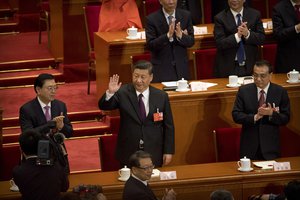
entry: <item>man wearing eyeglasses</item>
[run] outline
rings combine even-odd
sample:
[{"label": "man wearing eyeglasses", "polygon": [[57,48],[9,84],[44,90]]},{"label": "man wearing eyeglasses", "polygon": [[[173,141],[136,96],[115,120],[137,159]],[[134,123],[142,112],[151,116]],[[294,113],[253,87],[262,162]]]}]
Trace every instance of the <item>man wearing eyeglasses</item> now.
[{"label": "man wearing eyeglasses", "polygon": [[272,70],[272,65],[267,61],[263,60],[258,62],[254,65],[253,72],[254,83],[241,86],[238,91],[232,112],[232,116],[234,121],[239,124],[242,124],[242,128],[240,144],[240,156],[243,157],[245,156],[251,159],[258,160],[271,160],[280,157],[280,141],[279,126],[285,125],[289,122],[290,116],[290,101],[286,90],[282,87],[271,82]]},{"label": "man wearing eyeglasses", "polygon": [[[131,169],[131,174],[130,178],[126,181],[123,193],[123,200],[157,200],[156,196],[155,195],[149,186],[148,181],[150,180],[154,167],[155,167],[152,162],[152,158],[150,154],[144,151],[139,150],[134,153],[129,159],[129,165]],[[175,200],[176,198],[176,194],[173,189],[166,189],[163,197],[162,200]]]},{"label": "man wearing eyeglasses", "polygon": [[53,75],[49,74],[40,74],[35,80],[34,85],[34,89],[37,95],[34,99],[24,104],[20,109],[19,114],[19,118],[22,132],[23,132],[29,129],[34,129],[41,133],[46,134],[52,132],[58,132],[62,133],[67,137],[72,136],[73,130],[72,126],[68,118],[67,113],[67,109],[65,103],[54,98],[56,94],[58,88]]}]

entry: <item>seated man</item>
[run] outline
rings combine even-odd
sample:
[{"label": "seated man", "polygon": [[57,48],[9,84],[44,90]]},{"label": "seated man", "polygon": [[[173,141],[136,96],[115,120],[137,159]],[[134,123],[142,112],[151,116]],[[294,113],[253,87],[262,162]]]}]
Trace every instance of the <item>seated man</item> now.
[{"label": "seated man", "polygon": [[33,129],[23,132],[20,136],[19,141],[22,153],[23,158],[21,164],[13,169],[13,177],[14,181],[19,188],[23,200],[56,200],[60,198],[60,192],[65,192],[69,188],[69,184],[68,175],[58,161],[54,161],[53,165],[37,165],[38,145],[39,141],[43,138],[40,133]]},{"label": "seated man", "polygon": [[[156,196],[155,195],[149,186],[148,181],[151,178],[152,172],[155,166],[153,165],[151,155],[148,153],[140,150],[140,151],[135,152],[129,159],[129,163],[131,170],[131,174],[130,178],[126,181],[123,193],[123,200],[157,200]],[[176,198],[176,194],[173,189],[168,190],[167,188],[162,199],[165,200],[175,200]]]}]

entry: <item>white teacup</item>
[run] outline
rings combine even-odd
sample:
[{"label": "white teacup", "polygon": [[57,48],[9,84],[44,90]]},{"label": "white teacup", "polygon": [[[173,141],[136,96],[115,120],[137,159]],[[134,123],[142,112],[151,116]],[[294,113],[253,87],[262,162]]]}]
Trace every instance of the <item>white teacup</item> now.
[{"label": "white teacup", "polygon": [[299,80],[299,72],[294,69],[294,70],[287,73],[287,77],[289,80],[289,82],[298,82]]},{"label": "white teacup", "polygon": [[133,27],[127,29],[127,31],[128,37],[132,38],[136,38],[137,37],[138,29],[133,26]]},{"label": "white teacup", "polygon": [[177,89],[180,90],[186,90],[188,87],[188,81],[183,78],[181,80],[177,81]]},{"label": "white teacup", "polygon": [[229,84],[230,86],[234,86],[238,85],[238,76],[234,75],[230,75],[229,78]]},{"label": "white teacup", "polygon": [[130,176],[131,171],[129,167],[128,169],[127,166],[124,166],[124,168],[120,169],[118,172],[120,176],[120,179],[125,180],[127,180]]},{"label": "white teacup", "polygon": [[12,178],[9,182],[11,187],[10,188],[11,191],[19,191],[19,189],[17,185],[15,183],[13,179]]},{"label": "white teacup", "polygon": [[251,166],[251,160],[249,158],[243,157],[245,158],[241,158],[237,163],[238,166],[240,170],[245,171],[250,170]]}]

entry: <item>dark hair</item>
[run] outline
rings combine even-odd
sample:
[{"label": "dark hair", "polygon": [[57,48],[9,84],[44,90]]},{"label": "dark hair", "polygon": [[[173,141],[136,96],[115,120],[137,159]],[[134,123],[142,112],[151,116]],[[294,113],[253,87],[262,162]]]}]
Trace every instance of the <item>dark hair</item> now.
[{"label": "dark hair", "polygon": [[35,79],[34,84],[34,88],[35,92],[37,92],[36,87],[38,87],[42,88],[45,82],[45,80],[53,80],[56,78],[51,74],[44,73],[42,74],[41,74]]},{"label": "dark hair", "polygon": [[153,66],[151,62],[144,60],[140,60],[138,61],[133,64],[133,72],[135,69],[148,70],[149,74],[151,75],[153,72]]},{"label": "dark hair", "polygon": [[294,181],[290,181],[284,189],[284,193],[287,199],[288,200],[299,200],[300,198],[300,181],[298,180],[292,180]]},{"label": "dark hair", "polygon": [[260,60],[255,63],[255,67],[266,67],[264,66],[268,67],[269,74],[270,73],[272,73],[273,69],[273,68],[270,62],[266,60]]},{"label": "dark hair", "polygon": [[38,147],[38,141],[43,138],[42,137],[40,133],[33,129],[29,129],[22,133],[21,134],[19,138],[19,140],[20,146],[23,152],[27,155],[37,155]]},{"label": "dark hair", "polygon": [[137,151],[133,154],[130,156],[129,161],[129,166],[130,168],[135,167],[140,167],[140,159],[146,158],[150,158],[152,161],[152,157],[151,154],[148,153],[144,151],[140,150],[138,151]]},{"label": "dark hair", "polygon": [[223,189],[219,189],[221,190],[216,190],[211,193],[210,195],[210,199],[213,200],[233,200],[233,196],[232,196],[231,192],[228,191]]}]

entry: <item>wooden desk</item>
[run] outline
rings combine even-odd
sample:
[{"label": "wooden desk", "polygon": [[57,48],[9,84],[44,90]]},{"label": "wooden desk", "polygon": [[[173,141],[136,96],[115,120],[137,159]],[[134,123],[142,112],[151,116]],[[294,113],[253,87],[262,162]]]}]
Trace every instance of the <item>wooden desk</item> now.
[{"label": "wooden desk", "polygon": [[[160,171],[177,171],[177,180],[162,181],[156,180],[149,182],[157,197],[161,197],[165,188],[174,188],[177,194],[177,200],[193,200],[198,199],[205,200],[209,200],[209,194],[213,191],[220,188],[224,188],[232,192],[235,199],[242,200],[247,200],[249,195],[273,192],[278,192],[281,187],[292,180],[300,178],[300,157],[279,158],[278,161],[290,161],[292,170],[288,171],[281,171],[275,172],[272,170],[262,170],[255,168],[255,170],[251,172],[241,172],[237,171],[237,166],[236,162],[213,163],[208,164],[186,165],[160,168]],[[79,184],[98,184],[103,186],[103,190],[108,199],[109,200],[121,200],[124,184],[124,183],[117,180],[118,175],[117,172],[94,172],[96,173],[70,174],[70,189]],[[9,181],[0,182],[0,199],[19,199],[21,195],[17,192],[13,192],[9,191]]]},{"label": "wooden desk", "polygon": [[[168,92],[175,125],[175,154],[173,158],[172,164],[175,165],[205,163],[215,162],[215,155],[213,135],[212,133],[215,128],[226,127],[235,127],[239,126],[232,119],[231,113],[238,88],[231,88],[225,87],[229,79],[223,78],[221,79],[216,79],[202,80],[204,81],[214,83],[218,83],[218,85],[210,88],[206,91],[196,92]],[[272,78],[272,82],[282,85],[288,92],[291,104],[291,117],[289,122],[286,127],[290,130],[300,135],[300,84],[290,84],[286,83],[286,74],[273,74]],[[162,88],[162,84],[153,84],[155,87]]]},{"label": "wooden desk", "polygon": [[[96,71],[97,93],[98,96],[102,95],[106,90],[108,85],[109,77],[115,74],[120,74],[120,80],[124,83],[131,82],[131,61],[130,56],[144,53],[146,50],[145,44],[145,40],[129,40],[125,38],[128,35],[124,32],[103,32],[95,33],[94,38],[94,43],[96,58]],[[195,35],[195,42],[194,46],[188,49],[188,53],[190,65],[190,69],[192,69],[193,63],[193,56],[192,52],[198,49],[205,48],[215,48],[215,43],[213,35],[213,24],[205,24],[200,26],[206,26],[208,30],[208,33],[203,35]],[[266,43],[274,42],[272,38],[272,30],[265,29],[267,37]],[[267,19],[263,21],[269,21]],[[193,77],[193,74],[190,75]],[[190,70],[192,72],[194,71]]]}]

